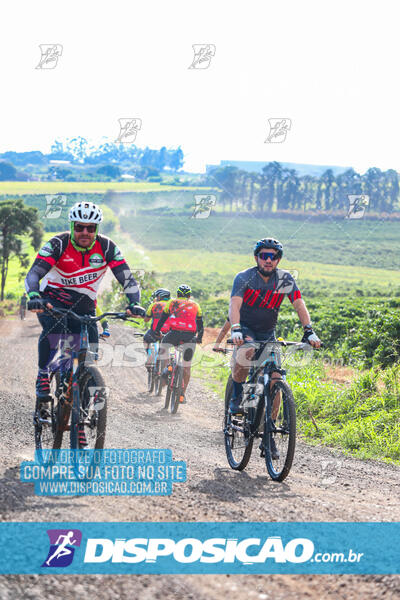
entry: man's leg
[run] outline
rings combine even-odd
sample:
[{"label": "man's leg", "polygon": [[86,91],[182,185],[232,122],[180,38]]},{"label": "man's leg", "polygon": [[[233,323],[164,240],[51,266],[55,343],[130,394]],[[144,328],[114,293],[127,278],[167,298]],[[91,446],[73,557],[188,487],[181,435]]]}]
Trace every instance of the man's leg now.
[{"label": "man's leg", "polygon": [[146,354],[146,359],[145,366],[147,370],[151,365],[152,359],[152,354],[150,350],[150,344],[154,341],[152,337],[151,336],[151,330],[149,329],[145,334],[143,338],[143,344]]},{"label": "man's leg", "polygon": [[245,344],[239,348],[238,348],[236,356],[233,362],[232,376],[233,386],[233,392],[229,408],[233,414],[237,413],[242,399],[243,389],[243,384],[246,380],[251,364],[251,362],[255,352],[255,347],[247,344],[254,342],[254,339],[248,335],[244,336]]},{"label": "man's leg", "polygon": [[161,341],[160,340],[159,352],[160,366],[162,375],[161,380],[162,385],[166,385],[167,381],[167,368],[169,357],[169,350],[172,344],[174,345],[174,331],[170,331],[164,335]]},{"label": "man's leg", "polygon": [[38,400],[45,402],[49,399],[50,389],[48,368],[51,361],[54,357],[57,351],[57,344],[59,337],[63,330],[61,322],[52,316],[44,314],[39,314],[38,319],[43,328],[39,338],[38,345],[38,373],[36,383],[36,395]]},{"label": "man's leg", "polygon": [[190,380],[191,372],[191,362],[193,358],[194,352],[195,352],[196,342],[191,341],[189,342],[185,342],[183,346],[184,346],[183,357],[183,379],[184,393],[185,395],[188,384]]}]

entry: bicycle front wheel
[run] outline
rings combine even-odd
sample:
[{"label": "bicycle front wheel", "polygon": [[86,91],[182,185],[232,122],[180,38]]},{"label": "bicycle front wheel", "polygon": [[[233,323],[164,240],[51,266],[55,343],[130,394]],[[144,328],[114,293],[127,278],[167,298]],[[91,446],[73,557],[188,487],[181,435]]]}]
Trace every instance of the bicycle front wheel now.
[{"label": "bicycle front wheel", "polygon": [[82,448],[85,441],[86,443],[85,447],[93,449],[100,449],[104,448],[107,416],[107,389],[103,378],[99,370],[95,366],[91,366],[86,369],[85,374],[80,385],[80,392],[81,394],[79,426],[80,430],[79,443]]},{"label": "bicycle front wheel", "polygon": [[155,366],[154,379],[155,395],[160,396],[162,391],[162,387],[161,368],[161,361],[157,358]]},{"label": "bicycle front wheel", "polygon": [[236,416],[229,413],[229,405],[232,397],[233,389],[233,383],[231,375],[230,375],[226,385],[225,396],[225,410],[223,428],[226,454],[230,467],[235,470],[242,471],[247,465],[251,455],[253,444],[253,437],[251,434],[250,424],[247,420],[246,414]]},{"label": "bicycle front wheel", "polygon": [[265,416],[264,436],[263,440],[265,451],[265,457],[267,469],[271,478],[276,481],[283,481],[288,475],[293,462],[296,440],[296,415],[294,399],[291,389],[286,382],[282,380],[275,383],[270,393]]},{"label": "bicycle front wheel", "polygon": [[55,418],[56,420],[53,397],[48,403],[44,405],[46,408],[39,411],[39,405],[37,401],[34,416],[34,433],[36,450],[49,449],[53,448],[55,428]]}]

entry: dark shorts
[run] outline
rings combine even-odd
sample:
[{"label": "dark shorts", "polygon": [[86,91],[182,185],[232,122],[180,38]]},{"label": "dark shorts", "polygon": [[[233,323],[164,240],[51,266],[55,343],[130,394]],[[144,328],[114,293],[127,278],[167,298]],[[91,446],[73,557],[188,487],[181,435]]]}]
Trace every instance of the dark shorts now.
[{"label": "dark shorts", "polygon": [[276,339],[275,334],[275,330],[273,329],[263,332],[255,331],[245,325],[241,324],[241,328],[244,340],[246,345],[251,345],[251,341],[246,342],[246,336],[250,337],[252,341],[275,341]]},{"label": "dark shorts", "polygon": [[156,335],[155,337],[154,333],[152,329],[148,329],[143,337],[143,342],[149,344],[153,343],[157,341],[158,341]]},{"label": "dark shorts", "polygon": [[[275,330],[274,329],[263,332],[255,331],[245,325],[241,324],[241,328],[243,336],[244,344],[240,347],[245,348],[253,347],[257,350],[260,346],[257,342],[263,341],[276,342]],[[268,344],[262,351],[262,354],[256,352],[253,357],[255,364],[259,364],[265,360],[273,360],[279,368],[281,364],[281,354],[279,345]],[[246,341],[246,337],[252,338]],[[273,350],[274,356],[270,355]]]},{"label": "dark shorts", "polygon": [[196,337],[193,332],[187,331],[169,330],[162,339],[161,346],[164,346],[164,348],[169,345],[176,347],[182,344],[184,348],[183,358],[184,362],[188,362],[188,364],[192,360],[196,345]]}]

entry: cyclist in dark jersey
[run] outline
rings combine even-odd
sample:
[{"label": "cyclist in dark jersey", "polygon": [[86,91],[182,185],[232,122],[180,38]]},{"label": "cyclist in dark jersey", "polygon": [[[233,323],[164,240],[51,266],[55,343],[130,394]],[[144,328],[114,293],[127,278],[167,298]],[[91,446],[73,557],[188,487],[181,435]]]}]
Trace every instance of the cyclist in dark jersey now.
[{"label": "cyclist in dark jersey", "polygon": [[[29,297],[28,310],[38,313],[38,319],[43,328],[39,341],[39,369],[36,384],[36,394],[40,403],[48,401],[50,392],[48,372],[48,366],[57,350],[60,335],[67,331],[79,339],[80,325],[75,319],[56,317],[44,312],[44,308],[69,308],[80,315],[87,314],[95,315],[96,301],[99,286],[109,266],[128,298],[127,316],[144,316],[145,310],[139,306],[140,294],[139,287],[119,249],[111,239],[98,234],[98,227],[103,218],[101,209],[91,202],[79,202],[72,207],[69,213],[70,231],[55,236],[45,244],[39,252],[26,277],[25,286]],[[88,326],[89,342],[95,351],[98,341],[98,332],[96,324]]]},{"label": "cyclist in dark jersey", "polygon": [[[229,318],[231,325],[231,338],[238,348],[232,372],[233,384],[233,393],[230,409],[233,414],[238,413],[243,391],[243,384],[246,379],[249,369],[249,363],[255,352],[255,342],[261,340],[274,341],[279,308],[285,296],[291,301],[304,329],[303,342],[307,342],[318,348],[322,344],[313,330],[309,314],[300,292],[294,279],[289,272],[277,268],[283,253],[283,248],[280,242],[272,238],[264,238],[256,243],[254,250],[256,266],[238,273],[234,279],[230,303]],[[276,379],[281,379],[280,373],[273,373],[271,377],[271,386]]]}]

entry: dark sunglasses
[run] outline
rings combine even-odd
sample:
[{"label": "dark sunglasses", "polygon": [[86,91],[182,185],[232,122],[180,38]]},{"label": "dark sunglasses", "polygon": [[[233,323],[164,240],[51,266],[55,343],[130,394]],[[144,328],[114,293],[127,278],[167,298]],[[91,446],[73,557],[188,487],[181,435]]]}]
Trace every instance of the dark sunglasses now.
[{"label": "dark sunglasses", "polygon": [[273,261],[279,258],[277,254],[275,253],[265,252],[261,252],[257,255],[263,260],[267,260],[268,258],[272,261]]},{"label": "dark sunglasses", "polygon": [[75,224],[74,227],[74,231],[79,233],[85,231],[85,230],[89,233],[95,233],[96,229],[97,226],[94,224],[87,225]]}]

